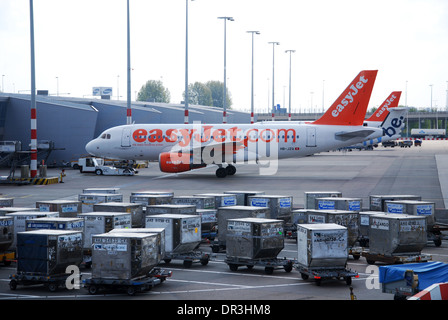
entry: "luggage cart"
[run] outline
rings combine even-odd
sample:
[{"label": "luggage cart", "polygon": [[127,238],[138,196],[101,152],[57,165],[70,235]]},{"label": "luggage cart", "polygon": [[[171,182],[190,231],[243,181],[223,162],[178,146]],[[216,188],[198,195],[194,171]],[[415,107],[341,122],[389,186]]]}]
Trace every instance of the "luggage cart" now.
[{"label": "luggage cart", "polygon": [[388,256],[380,254],[369,253],[369,251],[364,250],[361,255],[366,258],[367,263],[373,265],[376,261],[382,262],[388,264],[399,264],[408,263],[427,262],[432,260],[432,256],[428,254],[418,253],[403,254],[397,255]]},{"label": "luggage cart", "polygon": [[296,265],[296,269],[300,272],[302,280],[306,280],[310,278],[310,277],[315,280],[316,285],[320,286],[322,280],[327,279],[331,279],[333,278],[338,279],[345,280],[346,284],[351,286],[352,281],[352,277],[358,278],[359,277],[358,273],[353,271],[349,269],[343,268],[325,267],[311,268],[299,265]]},{"label": "luggage cart", "polygon": [[172,272],[159,268],[155,268],[147,275],[131,279],[113,279],[93,278],[83,279],[83,286],[87,289],[89,293],[93,295],[98,294],[102,290],[124,290],[128,295],[132,296],[139,292],[149,291],[155,286],[165,281],[167,277],[171,277]]},{"label": "luggage cart", "polygon": [[210,254],[206,253],[204,253],[201,251],[192,251],[194,252],[184,253],[165,253],[165,255],[163,259],[166,264],[168,264],[173,260],[183,260],[183,266],[186,268],[190,268],[194,262],[200,262],[203,266],[207,265],[210,259]]},{"label": "luggage cart", "polygon": [[71,274],[66,273],[62,274],[49,275],[33,273],[26,273],[24,272],[22,273],[13,274],[9,276],[10,280],[9,286],[11,290],[16,290],[17,286],[20,285],[28,286],[31,285],[43,284],[50,292],[55,292],[60,287],[65,288],[66,280]]},{"label": "luggage cart", "polygon": [[248,269],[252,269],[255,266],[260,266],[265,268],[265,274],[272,274],[275,269],[279,268],[283,268],[287,272],[292,271],[293,267],[294,261],[286,258],[280,259],[276,258],[268,259],[248,259],[236,257],[225,257],[227,258],[223,261],[228,264],[230,271],[237,271],[239,266],[247,266]]},{"label": "luggage cart", "polygon": [[387,283],[382,283],[382,292],[385,293],[394,294],[394,300],[406,300],[406,298],[412,296],[416,294],[420,291],[418,288],[418,275],[414,274],[413,270],[406,270],[403,279]]}]

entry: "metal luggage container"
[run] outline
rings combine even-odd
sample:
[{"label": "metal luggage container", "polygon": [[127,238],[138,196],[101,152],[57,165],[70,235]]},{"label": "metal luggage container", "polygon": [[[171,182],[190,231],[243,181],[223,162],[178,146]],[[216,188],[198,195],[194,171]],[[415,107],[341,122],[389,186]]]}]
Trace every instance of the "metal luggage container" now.
[{"label": "metal luggage container", "polygon": [[0,253],[2,253],[9,249],[12,245],[14,240],[14,218],[12,217],[7,216],[4,216],[0,217]]},{"label": "metal luggage container", "polygon": [[201,242],[201,217],[197,215],[169,214],[161,214],[159,215],[152,215],[146,216],[146,228],[165,228],[165,253],[188,253],[193,251]]},{"label": "metal luggage container", "polygon": [[297,209],[291,211],[291,223],[295,225],[300,224],[308,223],[307,221],[308,217],[307,212],[309,211],[306,209]]},{"label": "metal luggage container", "polygon": [[206,193],[204,194],[196,194],[193,196],[202,196],[211,197],[215,199],[215,202],[214,209],[217,209],[221,207],[233,206],[237,205],[237,195],[233,194],[219,193]]},{"label": "metal luggage container", "polygon": [[229,219],[227,222],[227,236],[226,253],[227,257],[233,257],[247,259],[265,259],[276,258],[284,247],[283,220],[252,218],[242,218],[240,219]]},{"label": "metal luggage container", "polygon": [[386,212],[386,210],[385,201],[402,200],[421,200],[421,196],[415,195],[370,195],[369,198],[369,210],[371,211],[375,211]]},{"label": "metal luggage container", "polygon": [[237,197],[237,205],[239,205],[250,206],[248,197],[251,196],[260,196],[265,195],[265,192],[263,191],[226,191],[223,193],[228,194],[235,194]]},{"label": "metal luggage container", "polygon": [[378,214],[382,212],[374,211],[360,211],[359,214],[358,224],[359,232],[358,240],[359,240],[361,246],[364,247],[368,245],[370,229],[370,216]]},{"label": "metal luggage container", "polygon": [[0,197],[0,207],[13,207],[14,198],[8,198]]},{"label": "metal luggage container", "polygon": [[152,205],[171,204],[172,202],[172,196],[168,195],[160,195],[146,194],[144,195],[131,195],[130,198],[130,202],[133,203],[137,203],[142,204],[144,209],[147,206]]},{"label": "metal luggage container", "polygon": [[265,195],[261,196],[248,196],[250,206],[263,207],[268,207],[270,210],[270,219],[281,219],[288,222],[291,217],[290,213],[291,214],[293,202],[293,196],[271,195]]},{"label": "metal luggage container", "polygon": [[420,253],[422,249],[426,246],[427,240],[427,226],[425,217],[400,214],[388,214],[379,213],[379,214],[370,216],[369,245],[369,253],[390,256],[394,255]]},{"label": "metal luggage container", "polygon": [[333,223],[325,223],[323,224],[299,224],[297,227],[297,239],[298,257],[297,261],[299,265],[309,268],[317,267],[318,268],[324,267],[335,268],[345,268],[348,258],[348,250],[347,241],[348,233],[347,228]]},{"label": "metal luggage container", "polygon": [[362,210],[362,198],[358,198],[336,197],[325,197],[321,198],[315,198],[315,209],[320,210],[341,210],[356,211],[358,212]]},{"label": "metal luggage container", "polygon": [[68,266],[73,265],[77,266],[81,264],[83,257],[83,237],[82,232],[71,230],[43,230],[38,230],[19,232],[17,235],[17,273],[21,272],[37,274],[53,275],[65,273]]},{"label": "metal luggage container", "polygon": [[217,224],[218,219],[217,218],[217,209],[197,209],[195,213],[201,216],[201,225],[202,233],[208,233],[213,230],[213,229]]},{"label": "metal luggage container", "polygon": [[111,233],[146,233],[157,234],[160,239],[159,253],[160,257],[159,260],[163,259],[165,255],[165,229],[163,228],[121,228],[117,229],[113,229],[108,232]]},{"label": "metal luggage container", "polygon": [[95,187],[93,188],[87,188],[83,189],[83,194],[93,193],[106,194],[118,194],[120,190],[120,188],[108,187],[103,187],[105,188],[99,187]]},{"label": "metal luggage container", "polygon": [[315,209],[315,199],[317,198],[330,197],[342,197],[342,192],[336,191],[310,191],[308,192],[304,192],[305,202],[304,209]]},{"label": "metal luggage container", "polygon": [[143,206],[137,203],[121,202],[112,202],[108,203],[96,204],[93,206],[94,212],[122,212],[131,213],[132,223],[132,227],[141,227],[144,225],[144,221]]},{"label": "metal luggage container", "polygon": [[120,233],[106,233],[92,236],[92,278],[105,279],[115,279],[128,280],[147,275],[160,261],[159,252],[159,248],[160,244],[158,235],[153,233]]},{"label": "metal luggage container", "polygon": [[123,200],[123,195],[121,194],[109,193],[84,193],[78,195],[78,199],[81,203],[81,211],[82,213],[93,212],[93,206],[96,204],[114,202],[122,202]]},{"label": "metal luggage container", "polygon": [[130,213],[118,212],[91,212],[87,213],[79,214],[79,217],[84,219],[84,249],[90,249],[92,244],[92,237],[93,235],[106,233],[114,229],[128,228],[132,228],[131,215]]},{"label": "metal luggage container", "polygon": [[386,212],[388,213],[405,214],[417,216],[423,216],[427,218],[427,224],[428,228],[431,228],[435,223],[435,203],[429,201],[407,200],[387,200],[385,202]]},{"label": "metal luggage container", "polygon": [[82,213],[81,206],[81,201],[65,200],[49,200],[47,201],[36,201],[36,207],[39,211],[44,212],[54,212],[56,211],[60,213],[59,217],[76,217],[80,213]]},{"label": "metal luggage container", "polygon": [[208,196],[178,196],[172,198],[172,204],[181,205],[195,205],[197,209],[215,209],[215,201],[214,197]]},{"label": "metal luggage container", "polygon": [[165,190],[142,190],[144,191],[139,191],[131,192],[131,196],[136,195],[157,195],[174,197],[174,193],[173,191]]},{"label": "metal luggage container", "polygon": [[244,206],[231,206],[229,207],[220,207],[217,212],[218,236],[218,241],[220,245],[226,245],[227,223],[228,219],[251,218],[261,218],[270,219],[270,209],[266,207]]},{"label": "metal luggage container", "polygon": [[17,233],[20,232],[26,231],[26,221],[29,220],[37,218],[46,217],[59,217],[59,212],[49,212],[27,211],[25,212],[18,212],[8,213],[4,216],[8,217],[12,217],[14,221],[14,231],[13,242],[11,246],[13,248],[17,247],[16,246],[17,240]]},{"label": "metal luggage container", "polygon": [[150,215],[169,214],[196,214],[196,206],[194,205],[180,205],[170,204],[166,204],[164,205],[156,205],[146,206],[146,216]]},{"label": "metal luggage container", "polygon": [[26,231],[36,230],[41,229],[64,230],[74,230],[84,232],[84,218],[55,217],[41,217],[33,219],[26,220]]},{"label": "metal luggage container", "polygon": [[22,212],[39,212],[38,208],[19,207],[0,207],[0,216],[4,216],[9,213]]}]

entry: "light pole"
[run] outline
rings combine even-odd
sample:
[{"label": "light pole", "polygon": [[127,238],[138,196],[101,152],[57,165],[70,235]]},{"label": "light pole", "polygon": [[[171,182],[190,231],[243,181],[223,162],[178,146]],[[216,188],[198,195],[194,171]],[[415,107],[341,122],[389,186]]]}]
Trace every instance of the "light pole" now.
[{"label": "light pole", "polygon": [[275,82],[274,78],[275,72],[275,45],[279,45],[281,43],[277,42],[270,42],[268,43],[273,45],[273,65],[272,84],[272,121],[274,121],[275,111],[275,99],[274,88]]},{"label": "light pole", "polygon": [[291,121],[291,69],[292,59],[291,57],[293,52],[294,54],[295,50],[286,50],[285,53],[288,53],[288,51],[290,55],[290,59],[289,76],[289,111],[288,120]]},{"label": "light pole", "polygon": [[226,17],[218,17],[218,19],[220,19],[224,20],[224,79],[223,98],[223,123],[227,123],[226,106],[226,59],[226,21],[234,21],[233,17],[229,17],[225,16]]},{"label": "light pole", "polygon": [[188,82],[188,4],[190,0],[187,0],[186,1],[186,34],[185,55],[185,100],[184,105],[185,103],[184,119],[184,123],[187,124],[189,123],[189,103]]},{"label": "light pole", "polygon": [[36,99],[35,94],[36,96],[35,73],[35,62],[34,39],[34,21],[33,0],[30,0],[30,37],[31,59],[31,95],[30,99],[31,105],[31,142],[30,149],[31,153],[30,172],[31,178],[36,177],[37,173],[37,120]]},{"label": "light pole", "polygon": [[59,79],[60,78],[56,77],[57,85],[57,91],[56,95],[59,96]]},{"label": "light pole", "polygon": [[128,125],[132,124],[132,118],[131,99],[131,75],[130,54],[130,17],[129,0],[127,0],[127,123]]},{"label": "light pole", "polygon": [[251,124],[255,123],[254,122],[254,36],[255,34],[259,35],[261,33],[258,31],[247,31],[247,32],[252,34],[252,58],[251,77]]}]

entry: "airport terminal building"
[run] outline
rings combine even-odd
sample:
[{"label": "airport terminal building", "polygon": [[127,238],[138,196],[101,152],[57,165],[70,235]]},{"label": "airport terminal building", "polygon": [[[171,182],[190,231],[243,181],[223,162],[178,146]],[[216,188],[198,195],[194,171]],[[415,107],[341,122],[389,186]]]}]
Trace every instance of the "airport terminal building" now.
[{"label": "airport terminal building", "polygon": [[[46,96],[36,95],[37,121],[38,163],[44,160],[48,166],[62,164],[86,155],[85,145],[91,140],[99,135],[105,130],[112,127],[126,124],[127,101],[85,98],[73,98],[57,96]],[[0,167],[11,167],[13,160],[16,165],[29,164],[29,157],[31,129],[30,112],[31,108],[30,95],[18,94],[0,93]],[[153,103],[132,101],[132,122],[137,123],[184,123],[184,104]],[[189,105],[189,123],[199,121],[203,123],[222,123],[222,109],[208,106]],[[233,110],[227,110],[227,123],[250,123],[250,114]]]}]

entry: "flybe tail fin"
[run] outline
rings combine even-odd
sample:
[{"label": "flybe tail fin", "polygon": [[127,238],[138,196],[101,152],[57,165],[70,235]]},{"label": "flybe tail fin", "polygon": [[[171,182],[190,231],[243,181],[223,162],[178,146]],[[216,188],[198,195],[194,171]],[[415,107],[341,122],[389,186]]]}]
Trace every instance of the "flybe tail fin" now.
[{"label": "flybe tail fin", "polygon": [[389,108],[393,108],[398,106],[399,100],[402,92],[400,91],[393,91],[388,97],[381,105],[366,121],[376,121],[383,122],[389,112],[387,109]]},{"label": "flybe tail fin", "polygon": [[339,97],[330,107],[323,116],[312,123],[322,125],[349,125],[353,126],[358,125],[362,125],[364,120],[373,87],[378,70],[364,70],[359,73]]}]

